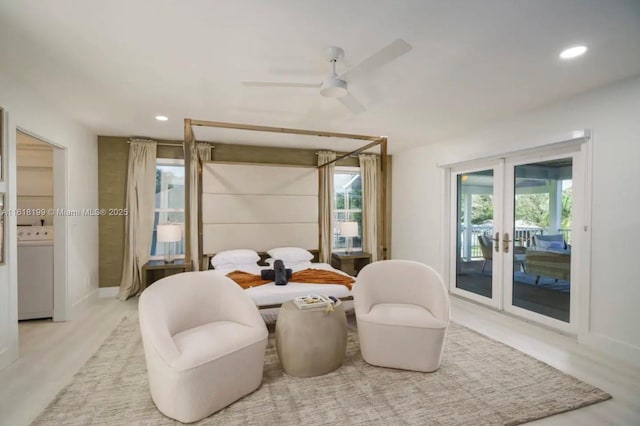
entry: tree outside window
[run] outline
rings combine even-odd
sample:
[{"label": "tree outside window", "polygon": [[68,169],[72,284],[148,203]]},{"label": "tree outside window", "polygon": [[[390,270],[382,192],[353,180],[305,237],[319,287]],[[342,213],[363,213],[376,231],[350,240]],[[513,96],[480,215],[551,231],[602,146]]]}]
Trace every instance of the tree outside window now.
[{"label": "tree outside window", "polygon": [[359,167],[343,167],[337,166],[334,171],[334,202],[333,225],[333,251],[339,252],[346,251],[347,242],[346,237],[340,236],[339,222],[356,222],[358,225],[358,236],[352,238],[352,249],[357,250],[362,250],[362,184]]}]

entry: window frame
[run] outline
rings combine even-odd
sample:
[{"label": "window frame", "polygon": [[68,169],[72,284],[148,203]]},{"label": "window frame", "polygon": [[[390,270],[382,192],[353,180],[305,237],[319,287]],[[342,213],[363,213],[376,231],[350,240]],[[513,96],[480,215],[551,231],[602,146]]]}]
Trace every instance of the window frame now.
[{"label": "window frame", "polygon": [[[152,219],[154,223],[154,227],[152,230],[152,244],[150,248],[150,260],[161,260],[165,258],[165,253],[152,255],[153,250],[157,252],[157,246],[154,246],[153,241],[154,241],[153,236],[157,231],[155,221],[155,217],[156,213],[160,214],[165,213],[165,214],[174,213],[181,213],[186,214],[184,204],[182,209],[155,207],[155,199],[154,202],[154,210]],[[178,158],[163,158],[157,157],[156,160],[156,171],[159,166],[182,166],[184,170],[184,159]],[[173,259],[184,259],[186,254],[183,249],[183,253],[173,253]],[[184,221],[181,225],[183,230],[183,238],[179,246],[177,251],[180,251],[185,243],[184,226],[185,226]],[[157,185],[157,180],[153,182]]]},{"label": "window frame", "polygon": [[[363,209],[362,207],[355,209],[352,208],[348,209],[337,209],[334,204],[332,212],[332,252],[337,253],[345,253],[348,249],[345,247],[336,247],[335,244],[336,241],[335,234],[339,222],[336,221],[336,216],[338,212],[346,214],[360,213],[360,229],[362,229],[362,219]],[[335,175],[342,172],[342,173],[347,174],[350,172],[356,172],[362,180],[361,168],[358,166],[335,166],[332,177],[334,186],[333,191],[334,203],[336,198],[335,179]],[[352,251],[362,251],[362,234],[360,237],[360,243],[358,246],[352,245]]]}]

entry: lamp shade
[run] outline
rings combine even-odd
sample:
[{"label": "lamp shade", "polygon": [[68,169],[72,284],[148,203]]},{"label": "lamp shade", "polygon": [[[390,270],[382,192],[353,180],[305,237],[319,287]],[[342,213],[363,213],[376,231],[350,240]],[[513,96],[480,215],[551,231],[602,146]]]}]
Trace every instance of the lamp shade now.
[{"label": "lamp shade", "polygon": [[356,222],[342,222],[339,224],[340,234],[341,236],[350,237],[354,237],[358,236],[358,223]]},{"label": "lamp shade", "polygon": [[182,230],[179,224],[166,223],[168,224],[161,224],[157,225],[157,240],[160,242],[176,242],[182,240]]}]

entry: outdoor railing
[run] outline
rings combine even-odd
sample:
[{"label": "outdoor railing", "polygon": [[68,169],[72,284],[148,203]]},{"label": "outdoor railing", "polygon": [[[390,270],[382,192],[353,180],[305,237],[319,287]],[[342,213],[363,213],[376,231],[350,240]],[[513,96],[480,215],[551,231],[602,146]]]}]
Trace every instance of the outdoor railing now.
[{"label": "outdoor railing", "polygon": [[[471,229],[470,245],[465,243],[464,237],[466,233],[466,229],[461,227],[460,243],[460,256],[465,259],[478,258],[482,258],[482,251],[479,244],[478,236],[483,235],[493,238],[493,227],[491,226],[474,225]],[[515,229],[515,234],[513,239],[517,245],[521,245],[527,247],[532,244],[531,239],[533,235],[542,234],[543,230],[539,228],[521,227]],[[467,254],[469,249],[470,256]]]},{"label": "outdoor railing", "polygon": [[[493,226],[473,225],[471,231],[470,245],[465,243],[464,237],[466,233],[465,227],[461,227],[460,244],[460,256],[465,259],[482,258],[482,251],[479,244],[478,235],[484,235],[493,239]],[[528,247],[532,246],[532,237],[535,235],[540,235],[544,234],[544,230],[540,228],[526,227],[519,227],[515,229],[513,241],[518,245]],[[566,229],[559,229],[558,232],[562,233],[567,244],[571,244],[571,228]],[[470,250],[470,256],[467,255],[467,250]]]}]

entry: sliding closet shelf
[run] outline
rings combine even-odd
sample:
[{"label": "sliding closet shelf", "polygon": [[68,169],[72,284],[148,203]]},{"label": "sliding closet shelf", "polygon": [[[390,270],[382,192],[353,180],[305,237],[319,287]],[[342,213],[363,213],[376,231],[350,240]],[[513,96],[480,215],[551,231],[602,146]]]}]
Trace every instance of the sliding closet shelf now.
[{"label": "sliding closet shelf", "polygon": [[47,169],[45,170],[53,169],[53,166],[22,166],[18,165],[17,168],[18,169],[23,169],[27,170],[32,169]]},{"label": "sliding closet shelf", "polygon": [[53,195],[27,195],[21,194],[23,195],[17,195],[17,198],[53,198]]}]

